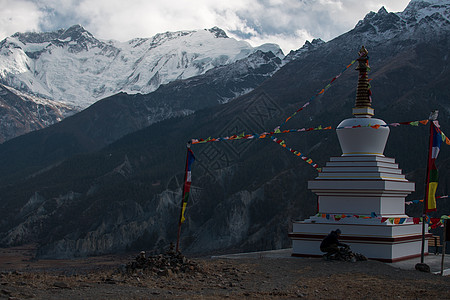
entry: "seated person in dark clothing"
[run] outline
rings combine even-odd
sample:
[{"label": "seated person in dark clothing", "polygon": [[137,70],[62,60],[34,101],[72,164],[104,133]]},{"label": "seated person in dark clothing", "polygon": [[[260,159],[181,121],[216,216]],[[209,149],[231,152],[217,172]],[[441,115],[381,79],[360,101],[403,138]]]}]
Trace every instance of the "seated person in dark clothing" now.
[{"label": "seated person in dark clothing", "polygon": [[339,241],[338,239],[341,233],[340,229],[336,229],[338,230],[332,231],[325,237],[321,243],[320,248],[321,252],[326,252],[325,256],[329,257],[334,254],[339,252],[340,251],[339,246],[347,248],[350,246],[340,242]]}]

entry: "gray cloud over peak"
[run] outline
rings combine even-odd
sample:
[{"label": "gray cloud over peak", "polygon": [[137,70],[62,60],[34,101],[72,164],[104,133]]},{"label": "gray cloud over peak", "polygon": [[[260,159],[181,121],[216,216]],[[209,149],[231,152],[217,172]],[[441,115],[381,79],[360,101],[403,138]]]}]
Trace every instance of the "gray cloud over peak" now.
[{"label": "gray cloud over peak", "polygon": [[232,37],[245,40],[255,46],[268,42],[280,44],[284,52],[300,48],[307,39],[319,38],[329,40],[351,29],[370,11],[376,11],[384,5],[388,11],[401,11],[406,7],[408,0],[269,0],[231,0],[225,1],[193,0],[130,0],[126,1],[120,0],[0,0],[0,40],[18,31],[47,31],[68,27],[74,24],[81,24],[98,38],[125,41],[137,37],[149,37],[161,32],[207,28],[217,26],[223,29]]}]

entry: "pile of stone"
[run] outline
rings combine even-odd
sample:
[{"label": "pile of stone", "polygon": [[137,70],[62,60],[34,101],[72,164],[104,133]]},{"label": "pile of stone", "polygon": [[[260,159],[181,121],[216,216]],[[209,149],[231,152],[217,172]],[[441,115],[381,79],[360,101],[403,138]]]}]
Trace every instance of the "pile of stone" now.
[{"label": "pile of stone", "polygon": [[145,252],[141,251],[134,261],[127,263],[125,269],[126,273],[131,275],[136,273],[151,274],[162,276],[170,276],[174,274],[185,273],[203,273],[202,268],[195,262],[188,259],[179,252],[175,251],[172,244],[167,251],[163,254],[148,256],[147,257]]},{"label": "pile of stone", "polygon": [[361,261],[367,261],[368,259],[364,255],[359,253],[355,253],[350,250],[351,249],[347,247],[345,248],[340,248],[340,251],[330,256],[324,256],[325,259],[330,260],[348,261],[352,262]]}]

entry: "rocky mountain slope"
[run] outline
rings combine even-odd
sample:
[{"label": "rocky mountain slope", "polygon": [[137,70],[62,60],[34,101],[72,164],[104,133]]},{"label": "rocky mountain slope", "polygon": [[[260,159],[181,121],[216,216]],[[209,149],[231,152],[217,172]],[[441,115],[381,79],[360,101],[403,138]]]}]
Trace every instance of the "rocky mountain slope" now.
[{"label": "rocky mountain slope", "polygon": [[[165,120],[123,137],[99,151],[73,156],[65,160],[51,156],[42,157],[38,168],[29,160],[15,160],[16,155],[29,144],[31,153],[42,145],[28,143],[37,136],[30,134],[0,146],[1,165],[15,173],[3,172],[0,190],[0,217],[1,243],[8,246],[31,242],[40,243],[40,256],[65,257],[115,252],[128,249],[160,249],[175,240],[182,186],[186,142],[193,138],[221,137],[234,134],[270,131],[304,104],[355,58],[362,43],[369,49],[375,116],[389,123],[427,119],[430,110],[439,109],[439,121],[447,135],[450,127],[450,89],[446,83],[450,80],[449,62],[447,53],[450,46],[448,23],[436,25],[435,18],[448,17],[448,4],[413,1],[403,13],[391,14],[382,9],[377,13],[369,13],[354,29],[327,43],[322,43],[303,53],[291,53],[297,56],[253,91],[226,104],[203,109],[187,116]],[[182,233],[181,247],[186,252],[194,253],[274,249],[289,246],[288,234],[291,219],[303,219],[316,213],[315,196],[306,189],[306,181],[315,177],[315,170],[288,151],[267,139],[209,143],[191,146],[196,156],[192,172],[192,189]],[[357,73],[349,69],[339,77],[330,89],[289,122],[283,129],[335,125],[349,116],[354,105]],[[409,199],[421,199],[427,154],[427,127],[400,126],[392,129],[384,155],[395,158],[410,180],[416,181],[416,191]],[[331,131],[314,131],[303,133],[279,135],[289,146],[300,151],[322,166],[332,156],[341,154],[335,134]],[[443,148],[437,161],[441,178],[437,194],[445,194],[449,189],[450,152]],[[57,145],[60,153],[72,150],[74,139],[59,139],[66,133],[61,132],[42,140],[50,147]],[[435,217],[448,212],[449,204],[443,200]],[[190,93],[191,84],[180,86],[180,93]],[[418,217],[417,207],[407,207],[410,214]],[[407,10],[417,21],[403,18]],[[104,99],[105,103],[114,103],[116,97]],[[56,128],[75,116],[47,129]],[[397,30],[406,23],[408,30]],[[421,19],[424,10],[431,13]],[[204,90],[200,87],[192,96]],[[423,34],[433,31],[433,35]]]},{"label": "rocky mountain slope", "polygon": [[31,131],[42,129],[60,121],[69,115],[78,112],[75,108],[58,102],[21,92],[13,88],[0,84],[0,144],[17,136],[25,134]]}]

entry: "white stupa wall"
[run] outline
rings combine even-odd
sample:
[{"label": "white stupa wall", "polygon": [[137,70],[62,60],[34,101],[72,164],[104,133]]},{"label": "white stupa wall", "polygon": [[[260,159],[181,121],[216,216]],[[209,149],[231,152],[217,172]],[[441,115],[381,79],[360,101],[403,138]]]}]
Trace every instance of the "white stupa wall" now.
[{"label": "white stupa wall", "polygon": [[[336,130],[344,156],[351,156],[372,155],[383,156],[384,150],[390,130],[389,128],[383,120],[372,118],[351,118],[343,121],[338,125],[338,129]],[[380,126],[377,130],[369,126],[379,125]],[[352,127],[354,126],[362,126],[358,128],[344,128],[347,127]]]},{"label": "white stupa wall", "polygon": [[[295,222],[293,225],[293,231],[290,235],[293,242],[293,256],[307,256],[318,257],[323,255],[319,248],[322,240],[328,233],[339,228],[342,232],[340,241],[349,245],[354,252],[364,254],[367,258],[390,262],[402,260],[419,256],[421,247],[421,235],[417,233],[421,231],[421,225],[409,223],[398,225],[387,223],[389,222],[382,223],[377,219],[342,219],[338,221],[324,219],[320,217],[313,217],[303,222]],[[428,246],[426,242],[425,247],[425,253],[428,253]]]},{"label": "white stupa wall", "polygon": [[343,214],[354,214],[369,215],[373,212],[379,215],[387,216],[392,217],[390,216],[404,215],[405,208],[404,207],[404,203],[405,199],[401,197],[379,197],[375,196],[371,197],[363,196],[355,196],[351,197],[347,196],[319,196],[318,198],[320,210],[321,213],[330,214],[330,213]]},{"label": "white stupa wall", "polygon": [[[359,76],[355,106],[353,110],[354,117],[341,121],[336,131],[342,151],[341,157],[332,157],[316,178],[308,183],[308,188],[318,196],[319,215],[313,216],[306,220],[293,223],[293,230],[289,235],[293,242],[293,256],[321,256],[320,244],[324,237],[338,228],[342,231],[341,241],[350,245],[353,251],[360,253],[369,258],[390,262],[421,256],[422,225],[414,224],[411,220],[396,224],[387,221],[381,222],[383,218],[409,218],[405,213],[405,197],[414,191],[414,184],[406,179],[395,160],[384,156],[384,151],[390,129],[383,120],[372,118],[374,112],[371,103],[367,73],[368,63],[367,51],[363,46],[359,52],[358,66]],[[426,255],[429,247],[426,242],[424,246]],[[352,215],[344,218],[342,214]]]},{"label": "white stupa wall", "polygon": [[[306,220],[293,223],[293,231],[289,234],[293,242],[293,256],[321,256],[320,245],[323,238],[330,232],[339,228],[342,232],[341,241],[350,245],[354,252],[361,253],[370,258],[389,262],[406,259],[420,255],[421,245],[421,224],[414,224],[410,221],[402,224],[391,224],[388,220],[381,224],[381,218],[409,218],[405,213],[405,197],[414,190],[414,183],[408,181],[393,158],[387,158],[383,154],[389,131],[382,120],[367,118],[355,118],[344,120],[338,127],[337,132],[343,153],[341,157],[332,157],[316,178],[308,183],[308,188],[318,196],[319,214],[330,214],[329,220],[318,216],[313,216]],[[377,218],[362,218],[348,217],[335,220],[333,216],[343,214],[369,216],[375,214]],[[374,125],[381,125],[377,129],[369,127]],[[426,243],[424,252],[428,253],[428,247]],[[351,128],[358,125],[362,127]]]}]

